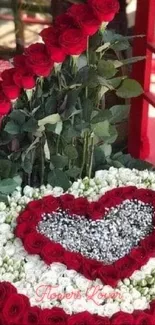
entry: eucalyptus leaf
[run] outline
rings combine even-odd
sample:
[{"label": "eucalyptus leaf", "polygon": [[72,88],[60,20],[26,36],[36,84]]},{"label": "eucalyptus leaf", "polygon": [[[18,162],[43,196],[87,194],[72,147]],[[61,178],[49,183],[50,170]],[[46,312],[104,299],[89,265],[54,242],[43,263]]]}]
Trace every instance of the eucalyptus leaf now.
[{"label": "eucalyptus leaf", "polygon": [[18,124],[12,120],[10,121],[6,124],[6,125],[4,129],[7,133],[14,135],[19,134],[21,130],[21,129],[19,125],[20,124]]},{"label": "eucalyptus leaf", "polygon": [[91,124],[92,130],[96,136],[101,137],[108,137],[110,136],[109,129],[109,124],[108,120],[104,120],[106,121],[99,122],[95,124]]},{"label": "eucalyptus leaf", "polygon": [[38,127],[43,126],[47,124],[55,124],[61,121],[60,115],[58,114],[54,114],[50,115],[38,121],[38,126],[40,126]]},{"label": "eucalyptus leaf", "polygon": [[97,111],[96,110],[97,114],[96,113],[94,117],[92,114],[91,123],[94,124],[98,123],[102,121],[109,120],[112,118],[112,112],[111,114],[110,110],[99,110],[101,111]]},{"label": "eucalyptus leaf", "polygon": [[74,167],[70,169],[67,171],[66,172],[67,175],[72,178],[75,179],[78,177],[79,177],[81,169],[75,166]]},{"label": "eucalyptus leaf", "polygon": [[58,186],[62,187],[64,190],[65,191],[67,191],[70,186],[71,185],[67,176],[66,173],[59,169],[56,169],[55,167],[55,169],[49,172],[48,177],[48,183],[53,186],[53,187]]},{"label": "eucalyptus leaf", "polygon": [[45,113],[47,116],[53,114],[55,114],[57,110],[57,100],[55,95],[54,97],[53,93],[51,96],[47,98],[45,105]]},{"label": "eucalyptus leaf", "polygon": [[64,148],[64,152],[67,157],[72,160],[77,159],[78,155],[77,149],[72,145],[68,145]]},{"label": "eucalyptus leaf", "polygon": [[51,156],[51,164],[50,166],[52,170],[55,168],[59,168],[57,169],[61,168],[63,169],[68,163],[68,159],[67,157],[63,155],[64,156],[60,155],[55,155]]},{"label": "eucalyptus leaf", "polygon": [[10,194],[16,189],[18,185],[14,179],[12,179],[8,178],[8,179],[1,180],[0,183],[0,192],[3,194],[9,195]]},{"label": "eucalyptus leaf", "polygon": [[97,68],[98,72],[99,75],[102,76],[107,79],[110,78],[114,77],[116,75],[117,71],[112,61],[108,60],[103,60],[103,59],[99,61],[98,64]]},{"label": "eucalyptus leaf", "polygon": [[26,121],[22,127],[22,130],[26,132],[35,132],[37,130],[38,124],[37,120],[35,118],[31,117],[28,121]]},{"label": "eucalyptus leaf", "polygon": [[110,113],[111,111],[112,116],[110,120],[111,123],[118,123],[122,121],[127,119],[128,118],[130,109],[130,105],[116,105],[110,108]]},{"label": "eucalyptus leaf", "polygon": [[142,86],[135,80],[133,79],[125,79],[122,83],[120,87],[117,89],[116,94],[118,97],[125,98],[129,98],[136,97],[140,96],[143,92]]},{"label": "eucalyptus leaf", "polygon": [[16,123],[20,125],[24,124],[26,116],[25,113],[19,110],[14,110],[10,113],[9,118],[10,118]]}]

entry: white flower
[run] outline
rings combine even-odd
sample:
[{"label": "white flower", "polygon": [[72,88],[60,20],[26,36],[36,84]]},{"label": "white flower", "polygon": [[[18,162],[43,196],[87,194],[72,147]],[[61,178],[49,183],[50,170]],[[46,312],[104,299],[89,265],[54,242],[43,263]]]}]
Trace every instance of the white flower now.
[{"label": "white flower", "polygon": [[103,306],[104,314],[105,316],[110,317],[114,314],[118,312],[119,310],[120,312],[120,307],[118,303],[116,302],[112,303],[108,303]]},{"label": "white flower", "polygon": [[63,194],[63,188],[59,187],[57,187],[53,188],[53,192],[52,190],[54,196],[59,196]]},{"label": "white flower", "polygon": [[81,276],[79,276],[77,275],[74,280],[76,285],[77,285],[77,286],[81,291],[86,292],[87,290],[91,285],[91,281],[87,280],[85,277]]},{"label": "white flower", "polygon": [[142,297],[133,301],[133,305],[134,309],[141,310],[147,309],[148,305],[146,297]]},{"label": "white flower", "polygon": [[3,223],[5,224],[1,224],[0,229],[0,234],[8,234],[6,233],[10,232],[10,225]]},{"label": "white flower", "polygon": [[5,211],[6,209],[6,204],[4,202],[0,202],[0,211]]},{"label": "white flower", "polygon": [[126,301],[121,303],[120,306],[121,311],[129,313],[133,313],[134,309],[132,304],[131,304],[130,300],[126,300]]},{"label": "white flower", "polygon": [[32,198],[34,193],[34,189],[33,188],[29,186],[25,186],[23,190],[24,195],[30,198]]}]

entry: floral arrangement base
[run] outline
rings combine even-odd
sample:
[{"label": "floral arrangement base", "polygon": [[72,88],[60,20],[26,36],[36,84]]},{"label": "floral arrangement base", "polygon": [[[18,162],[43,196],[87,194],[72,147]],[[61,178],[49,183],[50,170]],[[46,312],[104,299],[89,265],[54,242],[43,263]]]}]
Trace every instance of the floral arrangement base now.
[{"label": "floral arrangement base", "polygon": [[23,191],[19,187],[8,199],[8,204],[0,202],[0,325],[29,325],[33,324],[44,325],[144,325],[154,325],[155,321],[155,237],[154,222],[155,200],[155,172],[110,168],[109,171],[98,171],[93,179],[86,178],[73,183],[67,193],[63,193],[62,188],[57,187],[53,188],[49,185],[40,187],[39,189],[26,186]]}]

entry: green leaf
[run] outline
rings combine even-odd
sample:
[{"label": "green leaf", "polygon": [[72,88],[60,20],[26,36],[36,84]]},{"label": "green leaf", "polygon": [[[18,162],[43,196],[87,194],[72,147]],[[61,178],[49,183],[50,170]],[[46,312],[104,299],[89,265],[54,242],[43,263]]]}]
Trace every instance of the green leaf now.
[{"label": "green leaf", "polygon": [[53,114],[46,117],[38,121],[38,125],[39,127],[44,126],[47,124],[51,124],[53,125],[61,121],[60,115],[57,113],[58,114]]},{"label": "green leaf", "polygon": [[110,78],[114,77],[117,72],[117,71],[112,61],[108,60],[100,60],[98,64],[97,71],[98,69],[98,73],[101,77],[102,76],[107,79]]},{"label": "green leaf", "polygon": [[15,122],[17,122],[17,124],[22,125],[25,121],[26,116],[25,113],[19,110],[13,110],[9,116],[9,118],[10,118]]},{"label": "green leaf", "polygon": [[73,145],[68,145],[64,148],[64,152],[67,157],[72,160],[75,159],[77,159],[78,155],[78,153],[76,149]]},{"label": "green leaf", "polygon": [[68,158],[66,156],[58,155],[54,155],[52,156],[51,157],[51,161],[50,168],[53,170],[55,167],[59,169],[60,168],[64,168],[68,163]]},{"label": "green leaf", "polygon": [[94,116],[92,116],[91,123],[95,124],[100,122],[103,121],[108,120],[112,118],[112,113],[108,110],[101,110],[97,113],[97,111],[93,111],[93,113],[96,112],[97,114]]},{"label": "green leaf", "polygon": [[109,80],[108,81],[109,84],[114,88],[118,88],[123,80],[127,78],[126,76],[122,76],[124,77],[119,77],[113,78]]},{"label": "green leaf", "polygon": [[96,136],[101,137],[106,137],[110,136],[109,129],[109,124],[108,120],[107,120],[94,124],[91,125],[93,131]]},{"label": "green leaf", "polygon": [[5,179],[1,181],[0,182],[0,192],[3,194],[9,195],[10,194],[15,190],[18,185],[15,181],[16,180],[12,179],[8,178],[9,179]]},{"label": "green leaf", "polygon": [[91,116],[93,110],[93,106],[92,102],[89,98],[85,98],[82,104],[82,108],[83,108],[82,112],[83,118],[85,122],[90,122]]},{"label": "green leaf", "polygon": [[55,170],[50,171],[48,175],[48,183],[52,185],[53,187],[58,186],[62,187],[65,190],[63,191],[67,191],[70,186],[71,185],[67,176],[63,171],[58,169],[53,169]]},{"label": "green leaf", "polygon": [[116,94],[118,97],[125,98],[129,98],[136,97],[140,96],[143,92],[142,86],[135,80],[133,79],[125,79],[122,83],[120,87],[117,89]]},{"label": "green leaf", "polygon": [[66,174],[70,177],[74,179],[78,179],[77,178],[80,174],[80,170],[81,172],[80,168],[76,167],[75,165],[74,167],[67,171],[66,170]]},{"label": "green leaf", "polygon": [[109,137],[105,137],[104,140],[106,143],[111,144],[115,142],[118,136],[118,133],[116,129],[115,125],[111,125],[109,126],[109,130],[110,136]]},{"label": "green leaf", "polygon": [[108,43],[105,43],[101,46],[96,49],[96,52],[99,53],[109,48],[110,46],[110,42],[106,42]]},{"label": "green leaf", "polygon": [[45,114],[48,115],[55,114],[57,110],[57,100],[55,96],[53,95],[51,96],[46,100],[45,107]]},{"label": "green leaf", "polygon": [[136,56],[138,57],[133,57],[119,61],[118,60],[114,60],[113,63],[115,67],[116,68],[126,65],[135,63],[139,61],[141,61],[147,58],[144,56]]},{"label": "green leaf", "polygon": [[9,176],[11,169],[11,163],[12,165],[11,161],[10,161],[6,159],[0,159],[0,178],[4,179],[9,177]]},{"label": "green leaf", "polygon": [[122,121],[122,120],[126,120],[128,118],[130,109],[130,105],[116,105],[110,108],[110,112],[112,113],[112,116],[110,120],[111,123],[118,123]]},{"label": "green leaf", "polygon": [[28,132],[34,132],[36,131],[38,127],[38,124],[37,119],[36,121],[33,117],[31,118],[25,123],[24,124],[22,128],[23,131]]},{"label": "green leaf", "polygon": [[109,144],[105,143],[99,146],[99,148],[102,149],[100,150],[104,152],[104,155],[106,158],[111,156],[112,150],[112,146]]},{"label": "green leaf", "polygon": [[13,121],[9,121],[6,125],[4,129],[7,133],[14,135],[21,133],[20,132],[20,126],[12,120]]}]

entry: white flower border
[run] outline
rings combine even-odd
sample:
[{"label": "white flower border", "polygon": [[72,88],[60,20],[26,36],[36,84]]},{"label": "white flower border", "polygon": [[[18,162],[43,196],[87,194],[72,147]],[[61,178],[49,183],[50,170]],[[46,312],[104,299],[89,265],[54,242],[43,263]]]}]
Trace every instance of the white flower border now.
[{"label": "white flower border", "polygon": [[[34,256],[28,255],[24,249],[21,241],[13,236],[14,228],[16,224],[16,219],[22,209],[31,201],[42,197],[51,194],[55,196],[59,196],[63,193],[63,189],[59,187],[52,188],[50,185],[42,186],[38,189],[27,186],[23,189],[23,195],[20,187],[9,198],[9,203],[7,206],[2,201],[0,204],[0,281],[8,281],[14,285],[18,290],[18,292],[28,296],[32,306],[37,305],[43,308],[52,308],[52,306],[62,307],[67,313],[71,314],[87,310],[93,314],[110,317],[119,310],[130,313],[137,309],[143,310],[149,307],[149,302],[155,298],[155,258],[151,258],[148,263],[144,266],[139,271],[135,271],[131,278],[120,281],[115,289],[107,285],[103,285],[99,279],[92,281],[88,280],[80,274],[72,270],[67,270],[65,265],[58,263],[54,263],[49,267],[36,255]],[[155,172],[141,171],[119,168],[121,169],[111,168],[107,171],[98,171],[93,179],[86,178],[73,183],[69,190],[75,197],[82,196],[86,197],[91,201],[95,201],[108,190],[117,187],[133,185],[139,188],[149,188],[155,190]],[[147,289],[147,281],[152,284],[151,290]],[[79,293],[75,300],[75,293]]]}]

